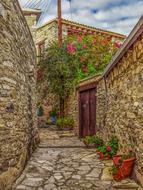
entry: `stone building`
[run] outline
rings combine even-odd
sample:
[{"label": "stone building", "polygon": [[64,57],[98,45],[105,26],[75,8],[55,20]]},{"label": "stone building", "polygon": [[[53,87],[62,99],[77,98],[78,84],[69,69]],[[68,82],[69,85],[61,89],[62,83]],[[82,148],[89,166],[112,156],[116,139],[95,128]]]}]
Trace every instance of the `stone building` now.
[{"label": "stone building", "polygon": [[[37,52],[37,56],[40,57],[45,49],[46,49],[51,41],[56,40],[58,37],[58,19],[56,18],[52,20],[49,21],[41,26],[38,26],[38,22],[40,17],[41,11],[37,9],[31,9],[25,8],[27,9],[23,9],[23,12],[28,24],[33,36],[36,46]],[[125,35],[120,34],[113,32],[100,29],[82,24],[74,22],[64,19],[62,19],[62,31],[63,37],[68,35],[75,34],[79,35],[78,34],[82,33],[83,35],[90,34],[97,36],[104,36],[114,41],[115,40],[123,41],[123,40],[125,37]]]},{"label": "stone building", "polygon": [[124,43],[121,49],[117,53],[113,59],[109,64],[105,70],[101,80],[100,81],[97,86],[97,95],[96,123],[96,127],[99,133],[107,140],[113,135],[117,136],[120,142],[120,149],[122,153],[126,153],[127,151],[132,150],[136,155],[137,160],[136,165],[134,172],[138,181],[143,185],[143,15]]},{"label": "stone building", "polygon": [[[57,18],[54,19],[48,22],[41,26],[38,26],[38,21],[40,14],[40,10],[27,9],[23,9],[23,12],[33,36],[36,46],[38,61],[39,61],[41,57],[50,43],[52,41],[57,39],[58,37],[58,22]],[[93,35],[97,37],[101,36],[113,41],[123,41],[125,37],[124,35],[96,28],[78,23],[62,19],[62,24],[63,38],[70,35],[74,34],[78,35],[82,33],[82,35],[89,35],[89,34]],[[52,108],[55,103],[55,99],[54,99],[53,95],[48,92],[48,89],[45,89],[45,85],[44,82],[37,87],[38,93],[37,92],[39,102],[42,102],[42,104],[46,118],[49,114],[49,112]],[[43,93],[44,91],[46,95],[47,93],[47,98],[43,98]],[[70,110],[69,108],[67,111]]]},{"label": "stone building", "polygon": [[11,185],[14,181],[20,174],[24,167],[26,162],[31,154],[36,145],[38,141],[38,135],[36,125],[36,98],[35,94],[36,90],[36,53],[34,43],[27,24],[19,5],[17,0],[10,0],[6,1],[2,0],[0,2],[0,189],[4,190],[10,189]]},{"label": "stone building", "polygon": [[[143,187],[143,119],[143,16],[141,18],[131,33],[127,38],[123,44],[121,48],[113,58],[105,70],[102,76],[96,76],[83,80],[77,88],[76,96],[74,98],[69,111],[70,111],[73,116],[76,120],[79,128],[75,129],[80,136],[85,136],[84,130],[89,135],[92,133],[90,123],[90,118],[93,115],[90,113],[86,120],[84,125],[84,129],[79,116],[83,116],[81,112],[88,113],[89,106],[85,106],[86,102],[86,98],[82,101],[80,101],[81,93],[87,94],[92,89],[94,89],[95,108],[95,112],[93,116],[95,121],[94,129],[94,133],[98,134],[103,138],[105,142],[110,139],[112,135],[116,135],[119,140],[120,144],[120,153],[126,153],[131,150],[135,153],[137,159],[133,174],[133,176]],[[80,105],[85,108],[80,110],[80,109]],[[89,98],[89,102],[92,100]]]}]

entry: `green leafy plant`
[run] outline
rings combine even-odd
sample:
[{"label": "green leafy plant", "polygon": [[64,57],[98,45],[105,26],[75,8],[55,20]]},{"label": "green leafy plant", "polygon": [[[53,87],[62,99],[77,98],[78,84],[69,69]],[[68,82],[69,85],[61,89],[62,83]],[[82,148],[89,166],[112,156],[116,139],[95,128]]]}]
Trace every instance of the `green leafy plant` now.
[{"label": "green leafy plant", "polygon": [[59,103],[60,117],[64,117],[64,113],[65,103],[66,100],[69,96],[73,90],[75,85],[75,80],[77,73],[77,66],[74,62],[74,54],[73,56],[68,53],[67,50],[67,44],[65,41],[60,48],[57,42],[54,42],[50,44],[50,45],[47,49],[44,57],[38,65],[38,70],[40,70],[44,76],[43,78],[47,81],[48,91],[49,92],[55,95],[58,99]]},{"label": "green leafy plant", "polygon": [[67,117],[63,117],[65,118],[58,118],[56,124],[58,128],[58,129],[62,130],[63,129],[69,129],[67,128],[72,129],[73,129],[75,123],[73,119],[74,118]]},{"label": "green leafy plant", "polygon": [[117,137],[115,136],[113,136],[107,145],[108,147],[109,145],[112,149],[110,152],[111,157],[112,156],[116,154],[119,148],[119,141]]},{"label": "green leafy plant", "polygon": [[118,167],[114,165],[113,165],[111,169],[111,173],[114,174],[118,171]]},{"label": "green leafy plant", "polygon": [[66,118],[63,118],[63,123],[65,127],[68,126],[73,127],[75,122],[74,122],[73,118],[68,117],[64,117]]},{"label": "green leafy plant", "polygon": [[102,145],[103,147],[103,140],[99,137],[95,135],[91,136],[87,136],[81,140],[86,144],[91,145],[93,145],[97,148],[101,147]]},{"label": "green leafy plant", "polygon": [[103,156],[112,156],[116,154],[118,150],[119,146],[118,145],[118,141],[117,137],[112,137],[110,141],[105,145],[101,147],[100,147],[97,149],[105,155]]},{"label": "green leafy plant", "polygon": [[57,112],[56,109],[52,109],[54,110],[50,111],[49,115],[51,116],[49,117],[53,117],[57,116]]},{"label": "green leafy plant", "polygon": [[56,125],[59,130],[62,130],[63,128],[63,119],[62,118],[58,118],[56,122]]},{"label": "green leafy plant", "polygon": [[102,145],[103,147],[103,140],[99,137],[95,135],[94,137],[93,135],[93,141],[92,142],[95,146],[97,148],[101,147]]},{"label": "green leafy plant", "polygon": [[115,54],[119,47],[116,43],[112,42],[111,40],[104,37],[96,37],[92,35],[90,35],[82,36],[82,34],[78,36],[76,35],[72,35],[67,39],[68,47],[68,52],[72,55],[74,55],[74,60],[76,64],[78,67],[77,79],[80,80],[86,77],[91,76],[97,74],[101,74],[111,59],[114,54]]}]

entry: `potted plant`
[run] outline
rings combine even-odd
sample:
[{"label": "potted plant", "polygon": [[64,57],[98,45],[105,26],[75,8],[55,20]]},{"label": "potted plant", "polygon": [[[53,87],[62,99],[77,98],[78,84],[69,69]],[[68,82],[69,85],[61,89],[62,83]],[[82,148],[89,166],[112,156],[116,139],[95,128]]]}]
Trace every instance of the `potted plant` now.
[{"label": "potted plant", "polygon": [[112,171],[113,179],[116,181],[121,181],[123,179],[122,175],[120,171],[120,168],[117,166],[113,165],[111,171]]},{"label": "potted plant", "polygon": [[112,148],[113,147],[105,145],[103,146],[98,148],[99,153],[98,151],[97,153],[101,159],[104,158],[111,158]]},{"label": "potted plant", "polygon": [[122,155],[114,155],[113,158],[113,162],[115,166],[118,166],[119,164],[119,160],[121,159]]},{"label": "potted plant", "polygon": [[67,130],[72,130],[74,126],[74,120],[72,118],[68,117],[63,117],[65,118],[58,118],[56,122],[56,124],[59,130],[64,130],[69,131]]},{"label": "potted plant", "polygon": [[62,130],[63,128],[63,119],[62,118],[58,118],[56,122],[56,125],[58,130]]},{"label": "potted plant", "polygon": [[105,145],[98,148],[99,153],[98,151],[98,153],[101,159],[102,158],[110,158],[116,154],[118,150],[118,141],[117,137],[112,137],[110,141]]},{"label": "potted plant", "polygon": [[64,129],[67,130],[72,130],[74,126],[74,122],[73,118],[68,117],[64,117],[63,120]]},{"label": "potted plant", "polygon": [[129,177],[132,171],[136,158],[133,152],[131,151],[128,153],[130,154],[124,155],[121,156],[121,155],[114,156],[113,159],[114,166],[118,167],[120,170],[120,172],[123,178]]},{"label": "potted plant", "polygon": [[57,113],[55,109],[54,109],[49,113],[51,120],[52,124],[55,124],[57,120]]}]

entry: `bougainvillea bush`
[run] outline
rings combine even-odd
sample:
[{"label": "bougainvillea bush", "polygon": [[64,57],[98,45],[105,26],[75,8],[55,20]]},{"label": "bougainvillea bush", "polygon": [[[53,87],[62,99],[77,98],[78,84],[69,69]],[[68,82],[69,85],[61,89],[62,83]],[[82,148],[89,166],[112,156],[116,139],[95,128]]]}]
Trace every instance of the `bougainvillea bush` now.
[{"label": "bougainvillea bush", "polygon": [[110,61],[112,57],[120,47],[121,46],[121,42],[117,41],[113,42],[107,38],[101,37],[102,36],[95,37],[91,35],[86,35],[88,36],[73,36],[69,37],[66,43],[67,43],[67,49],[68,53],[72,56],[74,56],[74,61],[77,66],[78,70],[77,71],[77,79],[78,81],[89,76],[91,76],[97,74],[101,74],[107,65]]}]

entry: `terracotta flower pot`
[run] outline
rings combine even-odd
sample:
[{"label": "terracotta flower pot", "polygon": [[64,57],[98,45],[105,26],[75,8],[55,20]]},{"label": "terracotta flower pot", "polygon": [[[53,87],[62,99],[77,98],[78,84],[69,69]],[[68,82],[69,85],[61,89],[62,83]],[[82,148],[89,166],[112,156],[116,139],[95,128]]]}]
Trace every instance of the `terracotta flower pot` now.
[{"label": "terracotta flower pot", "polygon": [[123,161],[122,165],[121,166],[122,175],[125,177],[129,177],[130,176],[133,169],[134,164],[136,159],[137,158],[133,157],[132,158],[124,160]]},{"label": "terracotta flower pot", "polygon": [[117,155],[113,157],[113,162],[115,166],[119,166],[118,170],[114,175],[113,173],[113,178],[117,181],[124,179],[130,176],[134,165],[134,163],[136,159],[137,158],[133,157],[129,159],[123,160],[122,164],[121,165],[120,167],[118,161],[120,160],[122,156],[121,155]]},{"label": "terracotta flower pot", "polygon": [[123,177],[120,171],[120,167],[113,175],[113,179],[116,181],[120,181],[124,178]]},{"label": "terracotta flower pot", "polygon": [[110,159],[111,158],[110,154],[109,156],[103,156],[105,155],[101,152],[97,152],[97,153],[101,159],[105,158]]},{"label": "terracotta flower pot", "polygon": [[116,155],[114,156],[113,157],[113,162],[115,166],[119,165],[119,163],[118,163],[122,156],[123,155]]},{"label": "terracotta flower pot", "polygon": [[104,158],[104,154],[101,152],[97,152],[97,153],[101,159]]}]

